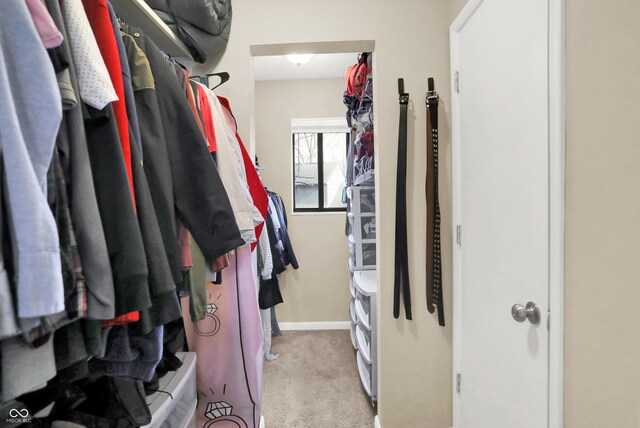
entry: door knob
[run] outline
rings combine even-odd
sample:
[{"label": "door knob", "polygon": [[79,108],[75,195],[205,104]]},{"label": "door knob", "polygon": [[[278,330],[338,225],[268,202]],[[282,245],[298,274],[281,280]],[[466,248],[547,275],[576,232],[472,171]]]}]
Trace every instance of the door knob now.
[{"label": "door knob", "polygon": [[541,316],[539,307],[533,302],[528,302],[526,307],[519,304],[512,305],[511,313],[513,318],[518,322],[523,322],[527,319],[533,324],[539,324]]}]

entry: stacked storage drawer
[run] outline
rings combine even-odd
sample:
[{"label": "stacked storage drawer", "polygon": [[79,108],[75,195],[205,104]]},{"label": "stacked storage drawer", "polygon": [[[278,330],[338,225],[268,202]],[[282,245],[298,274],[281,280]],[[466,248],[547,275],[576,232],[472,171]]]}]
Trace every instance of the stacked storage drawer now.
[{"label": "stacked storage drawer", "polygon": [[361,380],[368,395],[374,399],[377,397],[377,329],[376,292],[377,288],[376,277],[376,272],[371,270],[354,272],[352,280],[355,290],[356,296],[353,303],[355,309],[356,319],[355,333],[357,349],[357,364]]},{"label": "stacked storage drawer", "polygon": [[352,277],[349,285],[351,297],[349,308],[351,323],[351,338],[353,346],[357,351],[356,356],[356,361],[361,380],[365,390],[372,399],[377,399],[377,349],[376,316],[376,238],[375,195],[374,186],[352,186],[347,188],[347,195],[350,200],[350,209],[347,215],[349,223],[349,232],[347,240],[350,250],[348,265]]},{"label": "stacked storage drawer", "polygon": [[196,354],[179,352],[175,355],[182,361],[183,365],[176,371],[170,371],[159,380],[159,391],[147,397],[147,403],[152,414],[152,423],[142,428],[196,428],[195,414],[197,402],[196,377]]},{"label": "stacked storage drawer", "polygon": [[351,201],[351,209],[348,215],[350,227],[350,233],[348,237],[348,242],[351,254],[349,262],[349,266],[351,270],[376,269],[376,229],[375,206],[375,193],[373,187],[362,187],[352,186],[347,189],[347,194]]},{"label": "stacked storage drawer", "polygon": [[350,288],[351,299],[349,307],[349,312],[351,323],[351,341],[354,349],[358,349],[356,338],[356,329],[358,321],[357,317],[355,304],[357,296],[355,287],[353,279],[353,275],[350,280],[349,288]]}]

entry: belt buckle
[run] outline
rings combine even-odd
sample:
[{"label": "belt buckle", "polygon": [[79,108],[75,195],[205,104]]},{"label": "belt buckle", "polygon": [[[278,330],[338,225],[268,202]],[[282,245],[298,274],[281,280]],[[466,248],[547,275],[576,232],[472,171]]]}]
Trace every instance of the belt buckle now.
[{"label": "belt buckle", "polygon": [[430,100],[435,100],[437,103],[439,100],[439,96],[437,92],[435,91],[428,91],[427,94],[425,103],[428,105]]},{"label": "belt buckle", "polygon": [[401,93],[399,96],[399,100],[400,104],[408,104],[409,100],[409,94],[407,93]]}]

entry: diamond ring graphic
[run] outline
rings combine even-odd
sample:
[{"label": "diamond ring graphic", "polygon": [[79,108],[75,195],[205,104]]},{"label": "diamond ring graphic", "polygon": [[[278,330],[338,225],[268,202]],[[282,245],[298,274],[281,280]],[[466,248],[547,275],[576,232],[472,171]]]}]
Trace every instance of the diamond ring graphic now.
[{"label": "diamond ring graphic", "polygon": [[215,425],[216,426],[245,428],[249,428],[244,420],[238,416],[232,415],[233,411],[233,407],[225,401],[220,401],[216,402],[208,402],[205,415],[210,421],[204,424],[206,428],[211,428]]},{"label": "diamond ring graphic", "polygon": [[198,322],[193,324],[195,330],[198,335],[203,336],[212,336],[218,333],[220,329],[221,323],[220,319],[214,313],[219,309],[216,305],[212,303],[206,304],[205,313],[205,318]]}]

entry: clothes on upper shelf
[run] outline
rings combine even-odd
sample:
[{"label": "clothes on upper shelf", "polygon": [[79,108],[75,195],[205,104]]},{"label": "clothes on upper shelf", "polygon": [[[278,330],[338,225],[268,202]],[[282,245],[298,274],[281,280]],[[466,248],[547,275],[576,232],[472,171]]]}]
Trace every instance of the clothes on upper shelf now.
[{"label": "clothes on upper shelf", "polygon": [[196,62],[205,63],[211,68],[215,67],[225,51],[230,32],[232,17],[232,9],[231,0],[218,1],[212,2],[208,0],[194,0],[190,1],[178,0],[144,0],[185,44]]},{"label": "clothes on upper shelf", "polygon": [[373,112],[372,54],[365,52],[360,54],[358,62],[346,70],[345,75],[346,90],[344,94],[343,101],[347,108],[346,118],[349,126],[352,130],[351,139],[348,150],[347,159],[346,186],[363,184],[367,181],[371,182],[373,177],[367,173],[374,170]]},{"label": "clothes on upper shelf", "polygon": [[[141,384],[155,377],[158,365],[165,368],[172,352],[182,349],[175,321],[183,322],[190,338],[214,314],[228,329],[216,337],[220,362],[232,377],[199,381],[200,388],[224,388],[223,380],[240,396],[234,407],[249,427],[257,427],[260,413],[262,357],[262,325],[258,304],[258,288],[251,269],[251,249],[258,243],[270,200],[239,136],[229,103],[199,83],[192,82],[184,69],[156,47],[140,29],[119,22],[108,0],[7,0],[0,15],[0,143],[1,158],[0,225],[0,408],[27,408],[31,416],[55,401],[53,417],[91,427],[120,418],[119,427],[148,424],[148,411]],[[278,260],[298,266],[286,231],[286,217],[275,215],[280,225]],[[223,280],[217,289],[230,299],[223,311],[222,302],[210,301],[211,273],[221,271]],[[204,374],[212,357],[201,353],[197,371]],[[198,353],[212,345],[189,340],[189,346]],[[198,418],[205,423],[210,411],[204,401]],[[243,349],[231,360],[225,350],[238,346]]]}]

